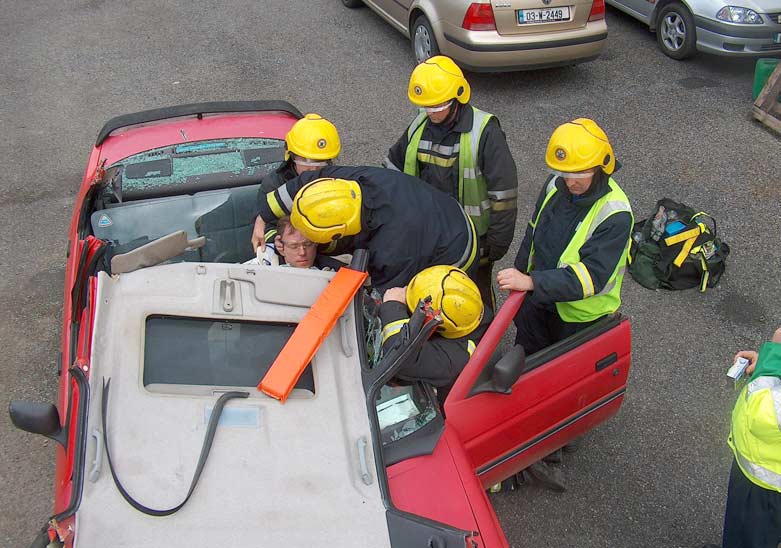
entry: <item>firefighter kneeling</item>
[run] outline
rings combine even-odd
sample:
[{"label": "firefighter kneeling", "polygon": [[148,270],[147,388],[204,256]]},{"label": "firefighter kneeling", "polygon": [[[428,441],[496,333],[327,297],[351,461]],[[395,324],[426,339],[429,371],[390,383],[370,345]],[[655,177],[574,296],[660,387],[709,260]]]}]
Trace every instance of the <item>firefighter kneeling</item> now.
[{"label": "firefighter kneeling", "polygon": [[407,286],[390,288],[385,292],[380,310],[383,352],[387,353],[397,342],[398,337],[419,302],[430,297],[432,308],[438,310],[443,321],[436,332],[425,344],[416,357],[397,372],[397,378],[409,381],[420,380],[438,387],[438,398],[442,404],[447,392],[466,365],[473,351],[492,319],[491,310],[484,306],[478,286],[461,270],[451,266],[440,265],[427,268],[416,275]]}]

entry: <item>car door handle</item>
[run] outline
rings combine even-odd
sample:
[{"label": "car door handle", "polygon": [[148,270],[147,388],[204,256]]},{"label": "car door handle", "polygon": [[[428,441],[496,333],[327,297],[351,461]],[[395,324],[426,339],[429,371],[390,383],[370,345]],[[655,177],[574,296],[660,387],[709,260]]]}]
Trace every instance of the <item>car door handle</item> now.
[{"label": "car door handle", "polygon": [[615,363],[618,361],[617,353],[614,352],[609,355],[603,358],[596,362],[595,366],[595,370],[598,372]]}]

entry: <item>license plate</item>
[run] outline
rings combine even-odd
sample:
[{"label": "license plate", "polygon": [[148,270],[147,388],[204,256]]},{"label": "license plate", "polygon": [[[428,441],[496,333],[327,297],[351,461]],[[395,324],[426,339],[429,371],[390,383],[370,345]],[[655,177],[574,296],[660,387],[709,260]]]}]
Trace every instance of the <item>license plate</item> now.
[{"label": "license plate", "polygon": [[570,6],[565,6],[561,7],[526,9],[517,11],[518,24],[531,24],[567,21],[570,19]]},{"label": "license plate", "polygon": [[775,33],[773,38],[773,42],[776,44],[781,44],[781,33]]}]

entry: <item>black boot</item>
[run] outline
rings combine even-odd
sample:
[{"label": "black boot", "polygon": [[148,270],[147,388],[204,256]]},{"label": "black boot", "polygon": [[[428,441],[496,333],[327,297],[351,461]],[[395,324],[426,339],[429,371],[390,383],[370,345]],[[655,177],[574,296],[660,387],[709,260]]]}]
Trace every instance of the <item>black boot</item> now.
[{"label": "black boot", "polygon": [[562,463],[563,459],[562,455],[563,453],[562,449],[559,449],[543,458],[544,462],[550,464],[558,464]]},{"label": "black boot", "polygon": [[566,486],[564,482],[563,474],[560,470],[549,465],[543,460],[534,463],[521,473],[527,472],[529,477],[538,485],[544,488],[552,491],[561,493],[566,491]]}]

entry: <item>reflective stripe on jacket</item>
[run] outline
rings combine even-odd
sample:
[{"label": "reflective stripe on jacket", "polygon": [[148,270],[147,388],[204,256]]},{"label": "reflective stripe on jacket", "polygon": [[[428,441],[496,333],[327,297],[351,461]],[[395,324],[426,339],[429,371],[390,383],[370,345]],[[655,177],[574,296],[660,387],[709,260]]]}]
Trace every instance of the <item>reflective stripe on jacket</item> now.
[{"label": "reflective stripe on jacket", "polygon": [[728,442],[734,453],[737,464],[748,479],[757,485],[766,489],[781,492],[781,377],[761,376],[749,382],[739,395],[732,414],[732,426]]},{"label": "reflective stripe on jacket", "polygon": [[[626,212],[632,217],[631,207],[625,194],[613,179],[609,177],[608,182],[609,191],[593,204],[566,247],[558,261],[558,268],[571,268],[580,282],[583,292],[583,299],[564,302],[556,302],[556,310],[564,322],[589,322],[616,311],[621,304],[620,293],[626,266],[626,261],[629,245],[628,237],[620,258],[607,282],[599,292],[595,292],[595,285],[587,268],[581,261],[580,250],[596,231],[599,225],[615,213]],[[543,211],[558,190],[553,177],[548,184],[545,197],[535,219],[531,223],[532,237]],[[534,269],[534,246],[532,242],[528,260],[527,273]]]},{"label": "reflective stripe on jacket", "polygon": [[459,142],[448,148],[447,154],[450,158],[446,159],[432,154],[432,143],[421,139],[428,118],[423,108],[407,130],[408,143],[404,163],[404,172],[410,175],[419,176],[418,162],[431,163],[449,168],[457,158],[453,154],[458,153],[458,200],[472,220],[480,236],[485,235],[489,227],[492,202],[496,201],[499,206],[499,201],[515,197],[517,190],[504,191],[507,196],[497,197],[493,200],[489,199],[486,180],[478,166],[478,148],[483,131],[493,115],[471,106],[473,114],[473,123],[470,131],[461,133]]}]

